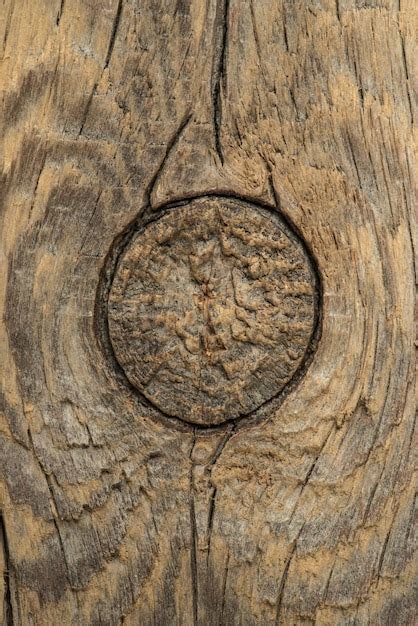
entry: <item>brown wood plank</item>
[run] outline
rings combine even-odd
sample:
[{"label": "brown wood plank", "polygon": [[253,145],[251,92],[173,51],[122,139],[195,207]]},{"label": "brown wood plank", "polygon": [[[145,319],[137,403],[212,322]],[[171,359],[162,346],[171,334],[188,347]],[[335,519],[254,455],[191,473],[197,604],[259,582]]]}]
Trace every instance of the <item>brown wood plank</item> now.
[{"label": "brown wood plank", "polygon": [[[414,624],[413,466],[415,401],[414,261],[415,221],[413,129],[416,4],[411,0],[175,0],[89,0],[5,0],[0,11],[1,154],[0,341],[1,386],[0,457],[0,562],[5,625],[143,625]],[[159,411],[132,390],[115,364],[102,329],[101,300],[117,259],[112,257],[127,229],[143,215],[156,216],[165,204],[213,194],[230,196],[274,210],[299,234],[317,267],[321,285],[321,334],[305,373],[276,404],[269,405],[257,421],[204,430],[161,417]]]}]

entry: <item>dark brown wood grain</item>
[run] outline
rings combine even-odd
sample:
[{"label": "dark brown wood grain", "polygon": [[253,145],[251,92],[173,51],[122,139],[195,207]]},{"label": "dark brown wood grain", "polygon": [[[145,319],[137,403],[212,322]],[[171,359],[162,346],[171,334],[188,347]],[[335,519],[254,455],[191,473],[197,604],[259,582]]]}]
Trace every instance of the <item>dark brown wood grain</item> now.
[{"label": "dark brown wood grain", "polygon": [[[1,376],[0,413],[0,594],[6,626],[80,625],[169,626],[411,625],[415,622],[414,510],[415,348],[415,219],[413,121],[416,114],[414,77],[416,5],[412,0],[203,0],[90,0],[6,0],[0,10],[1,159],[0,198],[0,354]],[[281,395],[262,404],[260,419],[203,429],[164,414],[129,381],[113,349],[103,314],[120,262],[142,217],[159,220],[166,207],[217,196],[274,211],[301,244],[317,275],[317,328],[299,375],[292,378]]]}]

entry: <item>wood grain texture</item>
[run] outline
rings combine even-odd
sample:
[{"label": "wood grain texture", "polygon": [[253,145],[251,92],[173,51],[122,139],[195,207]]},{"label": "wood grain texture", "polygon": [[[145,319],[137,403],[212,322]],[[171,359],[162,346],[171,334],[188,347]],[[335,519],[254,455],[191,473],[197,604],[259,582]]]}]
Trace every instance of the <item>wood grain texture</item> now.
[{"label": "wood grain texture", "polygon": [[[416,7],[413,0],[144,0],[5,0],[0,11],[1,158],[0,339],[1,380],[0,463],[0,560],[4,623],[10,625],[244,625],[413,625],[415,617],[413,439],[416,413],[414,326],[416,246],[413,143]],[[206,434],[156,419],[154,407],[140,401],[125,384],[112,359],[98,321],[102,289],[115,267],[118,238],[140,215],[152,215],[167,203],[212,193],[230,195],[277,209],[304,241],[318,268],[322,286],[322,333],[306,374],[264,420],[239,430],[231,426]]]}]

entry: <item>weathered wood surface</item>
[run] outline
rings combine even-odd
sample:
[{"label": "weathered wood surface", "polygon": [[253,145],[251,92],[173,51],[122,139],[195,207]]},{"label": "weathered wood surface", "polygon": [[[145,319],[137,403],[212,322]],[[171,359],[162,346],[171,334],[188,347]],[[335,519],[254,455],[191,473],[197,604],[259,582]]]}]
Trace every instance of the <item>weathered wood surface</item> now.
[{"label": "weathered wood surface", "polygon": [[[5,0],[0,9],[0,67],[2,142],[0,283],[3,320],[1,328],[0,561],[4,624],[9,625],[144,625],[413,624],[415,618],[412,454],[415,421],[413,123],[416,4],[413,0],[103,0]],[[158,412],[135,395],[117,370],[100,331],[100,305],[114,242],[143,211],[153,212],[165,203],[213,193],[226,194],[275,208],[297,229],[317,263],[322,287],[321,338],[306,373],[272,412],[254,425],[205,431],[160,420]]]}]

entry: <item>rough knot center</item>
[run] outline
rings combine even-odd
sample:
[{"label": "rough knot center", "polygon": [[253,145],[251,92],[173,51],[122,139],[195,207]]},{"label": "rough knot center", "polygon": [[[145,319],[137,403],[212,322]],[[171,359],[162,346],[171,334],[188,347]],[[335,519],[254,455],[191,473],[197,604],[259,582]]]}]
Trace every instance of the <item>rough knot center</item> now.
[{"label": "rough knot center", "polygon": [[133,235],[119,263],[110,292],[108,309],[110,336],[116,357],[131,383],[164,413],[190,423],[211,426],[246,415],[282,391],[302,362],[313,332],[315,316],[315,281],[310,262],[301,242],[273,213],[233,199],[205,198],[167,211],[159,219]]}]

